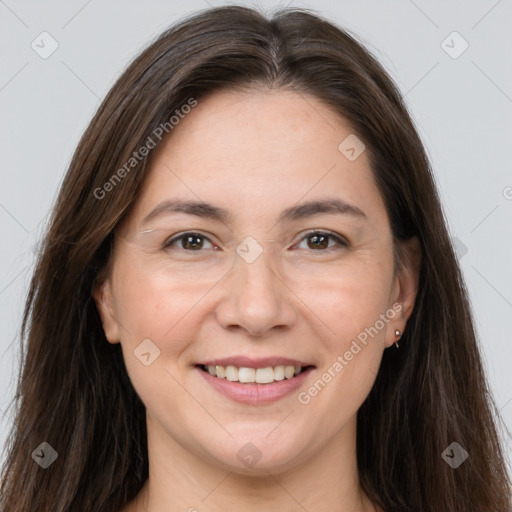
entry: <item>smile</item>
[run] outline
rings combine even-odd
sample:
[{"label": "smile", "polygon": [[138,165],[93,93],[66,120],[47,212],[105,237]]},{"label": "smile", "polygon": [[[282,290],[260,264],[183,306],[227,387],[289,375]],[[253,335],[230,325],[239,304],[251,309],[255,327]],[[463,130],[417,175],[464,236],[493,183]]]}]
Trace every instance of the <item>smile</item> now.
[{"label": "smile", "polygon": [[227,366],[217,365],[198,365],[202,370],[207,372],[212,376],[232,382],[248,383],[267,384],[292,378],[308,368],[310,366],[303,366],[280,365],[273,367],[256,368],[244,367],[238,367],[231,365]]},{"label": "smile", "polygon": [[267,367],[257,368],[214,365],[196,365],[196,369],[199,373],[215,391],[232,400],[247,405],[265,405],[284,398],[290,396],[300,388],[308,377],[314,371],[315,366],[303,366],[280,365],[273,367]]}]

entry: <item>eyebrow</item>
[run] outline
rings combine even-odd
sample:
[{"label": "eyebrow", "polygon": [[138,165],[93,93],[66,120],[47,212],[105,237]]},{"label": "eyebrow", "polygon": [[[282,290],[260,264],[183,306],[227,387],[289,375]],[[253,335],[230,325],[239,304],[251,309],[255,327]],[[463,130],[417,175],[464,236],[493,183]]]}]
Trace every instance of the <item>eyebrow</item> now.
[{"label": "eyebrow", "polygon": [[[310,201],[293,206],[286,209],[281,213],[277,222],[290,222],[299,220],[321,214],[346,214],[368,220],[367,216],[361,209],[338,198],[328,198]],[[145,225],[151,220],[164,214],[183,213],[226,223],[230,222],[234,217],[230,211],[224,208],[200,201],[186,200],[166,200],[159,204],[145,217],[141,223],[141,227]]]}]

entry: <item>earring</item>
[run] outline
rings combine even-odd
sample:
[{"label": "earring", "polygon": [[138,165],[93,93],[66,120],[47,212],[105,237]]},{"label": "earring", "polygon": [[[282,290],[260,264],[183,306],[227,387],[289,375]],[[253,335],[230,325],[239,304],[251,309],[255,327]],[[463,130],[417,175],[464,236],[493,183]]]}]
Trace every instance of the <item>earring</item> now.
[{"label": "earring", "polygon": [[[395,332],[395,336],[399,337],[397,338],[400,339],[402,335],[402,334],[400,330],[396,329]],[[396,346],[398,350],[399,348],[398,341],[399,340],[395,341],[395,346]]]}]

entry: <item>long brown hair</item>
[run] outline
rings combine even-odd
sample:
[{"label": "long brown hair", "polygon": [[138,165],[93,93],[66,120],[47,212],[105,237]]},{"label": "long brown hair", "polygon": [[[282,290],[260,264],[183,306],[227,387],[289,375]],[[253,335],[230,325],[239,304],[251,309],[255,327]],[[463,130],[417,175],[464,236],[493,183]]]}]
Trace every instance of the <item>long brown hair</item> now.
[{"label": "long brown hair", "polygon": [[[282,9],[269,18],[251,8],[231,6],[208,9],[181,20],[160,36],[132,62],[108,93],[81,139],[61,187],[39,255],[25,307],[21,335],[22,362],[15,399],[15,424],[9,435],[7,457],[2,473],[0,507],[1,512],[88,511],[116,512],[138,493],[148,476],[145,408],[127,376],[120,345],[107,343],[91,293],[96,280],[109,261],[114,230],[138,197],[151,156],[139,159],[106,193],[98,192],[163,123],[192,98],[197,101],[220,88],[247,88],[254,84],[312,94],[345,118],[366,146],[375,180],[385,201],[395,242],[417,236],[423,253],[416,302],[398,349],[386,349],[374,387],[358,412],[357,453],[360,481],[369,498],[387,512],[510,512],[510,478],[499,436],[500,418],[485,378],[466,289],[451,242],[426,153],[399,91],[380,64],[354,36],[306,9]],[[59,455],[46,470],[36,464],[30,454],[46,441]],[[441,454],[456,441],[470,456],[455,470]]]}]

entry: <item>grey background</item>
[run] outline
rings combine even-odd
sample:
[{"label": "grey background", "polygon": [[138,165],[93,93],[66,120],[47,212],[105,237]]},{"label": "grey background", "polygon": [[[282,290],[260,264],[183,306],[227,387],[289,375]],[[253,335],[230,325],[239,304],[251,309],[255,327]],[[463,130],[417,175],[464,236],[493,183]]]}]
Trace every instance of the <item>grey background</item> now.
[{"label": "grey background", "polygon": [[[510,326],[512,315],[512,176],[510,158],[512,131],[511,0],[457,1],[453,2],[409,0],[378,1],[342,0],[335,4],[331,1],[292,2],[294,6],[313,8],[338,24],[355,32],[371,52],[379,59],[402,90],[431,159],[449,227],[458,248],[461,265],[469,291],[485,363],[493,393],[507,427],[512,431],[512,358]],[[1,111],[0,266],[0,439],[2,447],[11,418],[4,412],[14,393],[14,378],[17,374],[21,315],[34,260],[33,248],[38,241],[63,176],[79,138],[102,99],[126,65],[149,41],[183,15],[207,7],[225,4],[211,0],[183,2],[171,1],[121,2],[93,0],[41,1],[0,0],[0,107]],[[31,43],[42,45],[40,35],[45,30],[59,43],[56,51],[45,60],[32,49]],[[269,10],[285,2],[238,2]],[[451,57],[463,49],[463,41],[449,34],[456,30],[470,46],[457,58]],[[509,460],[512,454],[512,440],[506,437]],[[45,38],[44,49],[50,49],[50,40]]]}]

